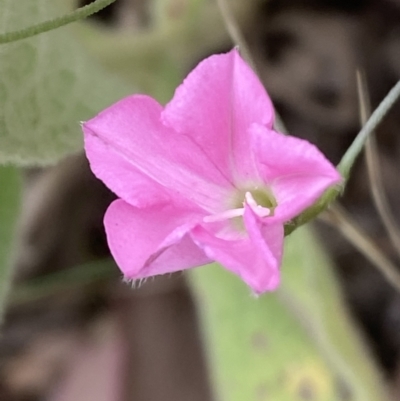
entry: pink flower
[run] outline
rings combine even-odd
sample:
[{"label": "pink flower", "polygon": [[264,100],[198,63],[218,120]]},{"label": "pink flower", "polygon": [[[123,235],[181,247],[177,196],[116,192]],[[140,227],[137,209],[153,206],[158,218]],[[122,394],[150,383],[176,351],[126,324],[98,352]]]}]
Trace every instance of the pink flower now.
[{"label": "pink flower", "polygon": [[278,285],[284,238],[283,225],[314,203],[327,187],[339,182],[341,178],[336,170],[315,147],[306,141],[278,133],[273,130],[274,114],[272,103],[259,80],[235,49],[228,53],[209,57],[196,67],[177,90],[172,100],[164,108],[148,96],[136,95],[125,98],[107,109],[83,125],[86,152],[94,174],[121,198],[112,203],[106,213],[105,226],[111,252],[126,278],[135,279],[187,269],[216,261],[240,277],[257,293],[275,289]]}]

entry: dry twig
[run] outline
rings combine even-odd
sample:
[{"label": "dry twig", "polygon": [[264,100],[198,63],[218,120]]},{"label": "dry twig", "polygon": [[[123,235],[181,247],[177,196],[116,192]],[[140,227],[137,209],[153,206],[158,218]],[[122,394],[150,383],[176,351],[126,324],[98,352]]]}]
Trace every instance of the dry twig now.
[{"label": "dry twig", "polygon": [[400,273],[398,269],[384,253],[380,249],[376,244],[350,216],[339,204],[336,203],[330,206],[332,207],[321,216],[321,219],[339,230],[346,239],[367,258],[370,262],[374,264],[384,277],[396,290],[400,292]]},{"label": "dry twig", "polygon": [[[375,206],[383,223],[391,241],[396,251],[400,257],[400,230],[395,223],[395,219],[392,213],[386,196],[379,164],[379,158],[375,134],[372,132],[366,143],[365,148],[366,159],[370,191]],[[358,70],[357,75],[357,82],[360,111],[360,118],[362,126],[365,125],[371,113],[367,86],[365,78]]]}]

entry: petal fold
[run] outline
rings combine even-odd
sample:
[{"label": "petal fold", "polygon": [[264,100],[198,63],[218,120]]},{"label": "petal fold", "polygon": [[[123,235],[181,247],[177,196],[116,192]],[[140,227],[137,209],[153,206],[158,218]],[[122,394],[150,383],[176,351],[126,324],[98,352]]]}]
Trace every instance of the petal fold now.
[{"label": "petal fold", "polygon": [[177,203],[179,198],[197,205],[207,211],[217,211],[221,203],[220,199],[225,197],[230,185],[202,151],[190,138],[185,138],[163,125],[160,119],[162,108],[155,100],[147,96],[137,95],[125,98],[113,105],[91,120],[83,124],[86,152],[93,171],[103,182],[121,198],[134,205],[158,203],[170,199]]},{"label": "petal fold", "polygon": [[254,124],[250,129],[251,140],[258,164],[259,174],[264,183],[270,187],[277,201],[274,215],[265,219],[266,224],[284,223],[297,216],[319,198],[328,187],[340,183],[342,179],[338,171],[315,146],[305,140],[276,132],[258,124]]},{"label": "petal fold", "polygon": [[211,262],[203,251],[196,246],[187,234],[201,217],[194,213],[185,213],[180,210],[170,206],[158,207],[153,207],[142,209],[136,208],[121,200],[116,200],[111,204],[106,213],[104,222],[109,246],[112,254],[125,277],[133,280],[161,274],[170,273],[205,264]]},{"label": "petal fold", "polygon": [[283,248],[283,224],[265,226],[249,205],[245,205],[245,210],[243,218],[247,233],[240,239],[228,239],[237,237],[236,233],[220,236],[219,233],[212,231],[212,225],[206,226],[197,226],[191,231],[191,235],[198,246],[202,248],[207,256],[211,259],[216,261],[232,272],[236,274],[245,282],[249,285],[256,294],[274,290],[279,285],[280,275],[279,268],[281,263]]},{"label": "petal fold", "polygon": [[246,180],[254,174],[254,163],[248,139],[248,129],[252,123],[258,123],[272,128],[274,117],[274,112],[272,103],[259,79],[235,49],[226,54],[214,55],[204,60],[194,69],[177,89],[173,98],[162,114],[162,118],[166,125],[172,127],[180,133],[191,138],[220,170],[224,176],[236,182]]}]

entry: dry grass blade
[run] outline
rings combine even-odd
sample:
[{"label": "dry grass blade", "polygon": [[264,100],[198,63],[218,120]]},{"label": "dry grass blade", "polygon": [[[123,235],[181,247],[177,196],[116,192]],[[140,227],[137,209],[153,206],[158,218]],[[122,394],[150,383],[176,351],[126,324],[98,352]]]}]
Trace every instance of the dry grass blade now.
[{"label": "dry grass blade", "polygon": [[[385,190],[382,184],[382,176],[380,172],[378,150],[375,135],[373,131],[366,143],[365,148],[366,159],[370,191],[375,206],[383,223],[391,241],[395,249],[400,257],[400,230],[396,225],[394,216],[391,212],[389,204],[385,194]],[[360,111],[360,117],[362,126],[365,125],[371,113],[367,86],[365,78],[360,72],[357,72],[357,82]]]},{"label": "dry grass blade", "polygon": [[329,210],[321,216],[321,219],[339,230],[346,239],[367,258],[370,262],[374,264],[384,277],[396,290],[400,292],[400,273],[398,269],[384,253],[380,249],[376,244],[348,214],[342,207],[337,204],[333,204]]},{"label": "dry grass blade", "polygon": [[[228,0],[216,0],[222,16],[223,20],[228,32],[231,39],[234,44],[239,47],[240,52],[244,59],[249,63],[253,70],[258,76],[262,80],[260,75],[258,71],[249,46],[248,45],[233,14],[231,7]],[[275,113],[275,121],[274,125],[277,130],[283,133],[287,133],[286,128],[278,113]]]},{"label": "dry grass blade", "polygon": [[227,0],[216,0],[221,13],[224,23],[233,43],[238,46],[243,57],[252,67],[254,71],[256,71],[255,66],[250,50],[246,41],[237,23],[233,14],[230,6]]}]

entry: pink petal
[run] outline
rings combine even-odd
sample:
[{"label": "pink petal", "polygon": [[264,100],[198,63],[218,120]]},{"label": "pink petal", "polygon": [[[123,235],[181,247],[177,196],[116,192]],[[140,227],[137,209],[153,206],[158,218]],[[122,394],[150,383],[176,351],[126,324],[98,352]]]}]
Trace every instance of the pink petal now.
[{"label": "pink petal", "polygon": [[162,118],[166,125],[172,127],[180,133],[191,138],[219,169],[223,175],[236,182],[250,178],[254,178],[255,168],[248,137],[248,129],[253,122],[272,127],[274,116],[273,106],[263,86],[255,74],[234,49],[230,53],[211,56],[199,64],[189,75],[181,86],[177,88],[174,97],[162,113]]},{"label": "pink petal", "polygon": [[210,259],[199,249],[186,234],[202,217],[194,213],[185,213],[173,206],[153,207],[142,209],[136,208],[121,200],[116,200],[109,207],[105,216],[105,224],[108,242],[112,254],[125,277],[132,279],[138,279],[154,275],[169,273],[209,263]]},{"label": "pink petal", "polygon": [[164,187],[144,174],[130,163],[130,161],[120,155],[118,152],[111,150],[109,145],[99,139],[96,135],[92,135],[87,127],[84,125],[86,155],[90,162],[91,168],[94,174],[106,184],[115,194],[134,206],[141,207],[146,207],[151,205],[167,203],[175,200],[173,194]]},{"label": "pink petal", "polygon": [[260,175],[264,182],[270,186],[278,204],[274,216],[265,219],[265,223],[270,224],[285,222],[295,217],[316,201],[328,187],[337,184],[341,181],[341,176],[335,168],[316,147],[305,140],[281,134],[255,123],[250,130],[254,151],[258,160]]},{"label": "pink petal", "polygon": [[[256,294],[274,290],[278,286],[280,277],[279,268],[281,263],[283,247],[283,224],[265,226],[248,205],[245,205],[244,220],[248,235],[241,239],[228,240],[217,235],[208,228],[211,226],[197,226],[191,231],[191,236],[210,258],[220,263],[226,268],[236,274],[253,289]],[[230,236],[235,237],[234,233]]]},{"label": "pink petal", "polygon": [[85,136],[85,147],[93,172],[111,189],[128,202],[135,205],[147,205],[166,201],[166,199],[182,199],[195,204],[208,211],[217,211],[221,206],[221,199],[226,198],[226,194],[231,186],[216,167],[190,138],[183,137],[161,123],[160,118],[162,107],[152,98],[145,96],[130,96],[113,105],[83,125]]}]

